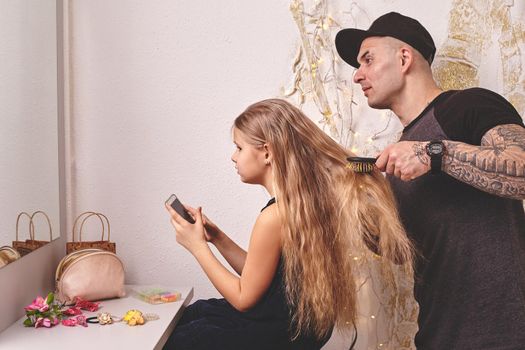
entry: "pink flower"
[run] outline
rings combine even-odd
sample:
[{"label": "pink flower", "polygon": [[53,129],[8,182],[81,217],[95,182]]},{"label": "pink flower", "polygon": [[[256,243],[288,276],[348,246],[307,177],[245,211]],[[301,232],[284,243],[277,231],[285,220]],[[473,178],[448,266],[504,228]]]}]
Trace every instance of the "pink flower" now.
[{"label": "pink flower", "polygon": [[100,302],[92,302],[84,300],[78,297],[74,300],[76,301],[75,307],[92,312],[98,311]]},{"label": "pink flower", "polygon": [[85,327],[88,327],[87,320],[86,322],[87,318],[85,316],[81,315],[82,316],[77,316],[76,318],[77,324]]},{"label": "pink flower", "polygon": [[70,308],[62,312],[64,314],[68,316],[72,316],[81,315],[82,313],[81,309],[77,307],[70,307]]},{"label": "pink flower", "polygon": [[49,305],[47,304],[45,299],[40,296],[38,296],[32,303],[24,308],[26,311],[30,311],[37,310],[41,312],[45,312],[49,309]]},{"label": "pink flower", "polygon": [[35,328],[44,327],[49,328],[52,326],[51,321],[51,320],[47,318],[39,317],[35,323]]},{"label": "pink flower", "polygon": [[61,321],[62,325],[70,327],[76,326],[78,322],[77,321],[77,320],[73,318],[68,318],[70,319],[65,319]]}]

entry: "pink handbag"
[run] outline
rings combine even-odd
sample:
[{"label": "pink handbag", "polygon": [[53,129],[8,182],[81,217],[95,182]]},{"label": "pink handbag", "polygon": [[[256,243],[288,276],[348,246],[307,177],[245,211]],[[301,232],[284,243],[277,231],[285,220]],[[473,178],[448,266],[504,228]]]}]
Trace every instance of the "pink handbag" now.
[{"label": "pink handbag", "polygon": [[57,268],[55,277],[56,283],[56,296],[62,302],[71,303],[78,297],[84,300],[92,301],[126,296],[124,284],[125,276],[123,263],[114,253],[100,249],[83,249],[71,253],[67,255],[62,259]]}]

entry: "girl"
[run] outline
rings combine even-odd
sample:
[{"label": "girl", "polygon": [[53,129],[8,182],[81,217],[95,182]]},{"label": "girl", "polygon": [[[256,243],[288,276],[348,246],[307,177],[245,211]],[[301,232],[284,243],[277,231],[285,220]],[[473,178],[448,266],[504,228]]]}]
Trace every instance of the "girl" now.
[{"label": "girl", "polygon": [[[200,300],[188,307],[165,347],[171,349],[319,349],[328,341],[334,325],[343,330],[353,328],[356,320],[356,261],[358,256],[372,256],[370,249],[379,255],[387,277],[392,261],[404,264],[408,272],[412,267],[412,247],[398,219],[393,196],[383,176],[376,170],[369,174],[355,173],[347,167],[347,158],[350,154],[321,130],[297,108],[283,100],[269,99],[250,105],[233,123],[233,137],[236,148],[232,158],[241,180],[246,183],[262,185],[272,198],[262,210],[254,225],[248,249],[244,251],[202,213],[201,209],[187,208],[197,222],[190,224],[168,206],[177,241],[191,252],[224,299]],[[215,258],[207,243],[213,243],[238,275],[232,274]]]}]

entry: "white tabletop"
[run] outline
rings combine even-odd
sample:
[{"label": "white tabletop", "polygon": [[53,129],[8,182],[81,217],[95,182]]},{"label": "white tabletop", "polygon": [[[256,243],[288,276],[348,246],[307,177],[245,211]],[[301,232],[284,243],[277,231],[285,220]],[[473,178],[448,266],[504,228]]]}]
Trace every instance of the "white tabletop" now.
[{"label": "white tabletop", "polygon": [[23,326],[24,316],[0,334],[0,349],[18,350],[37,349],[73,349],[77,350],[110,349],[161,349],[180,318],[185,308],[193,298],[193,288],[186,287],[182,288],[173,287],[169,289],[181,292],[182,296],[180,301],[155,305],[147,303],[131,295],[131,289],[138,286],[127,286],[128,296],[123,298],[101,301],[101,308],[95,313],[83,311],[86,317],[96,316],[98,312],[109,312],[114,315],[123,316],[129,309],[137,309],[144,313],[154,313],[160,316],[158,320],[146,322],[143,326],[129,326],[122,322],[109,325],[90,324],[86,327],[79,326],[71,327],[64,326],[60,324],[51,328],[36,328]]}]

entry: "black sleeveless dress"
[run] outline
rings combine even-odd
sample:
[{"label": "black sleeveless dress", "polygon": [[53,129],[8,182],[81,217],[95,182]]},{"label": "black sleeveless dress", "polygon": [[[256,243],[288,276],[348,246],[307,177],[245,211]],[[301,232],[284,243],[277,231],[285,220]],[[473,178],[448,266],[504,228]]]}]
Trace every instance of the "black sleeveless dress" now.
[{"label": "black sleeveless dress", "polygon": [[[283,350],[294,349],[309,350],[320,349],[329,340],[331,333],[321,340],[311,336],[302,336],[292,342],[290,338],[290,330],[291,316],[284,292],[282,257],[279,266],[268,290],[256,306],[245,312],[238,311],[224,299],[217,299],[199,300],[187,307],[181,319],[165,345],[163,350],[199,350],[203,349],[238,350]],[[276,202],[273,197],[262,210]]]}]

